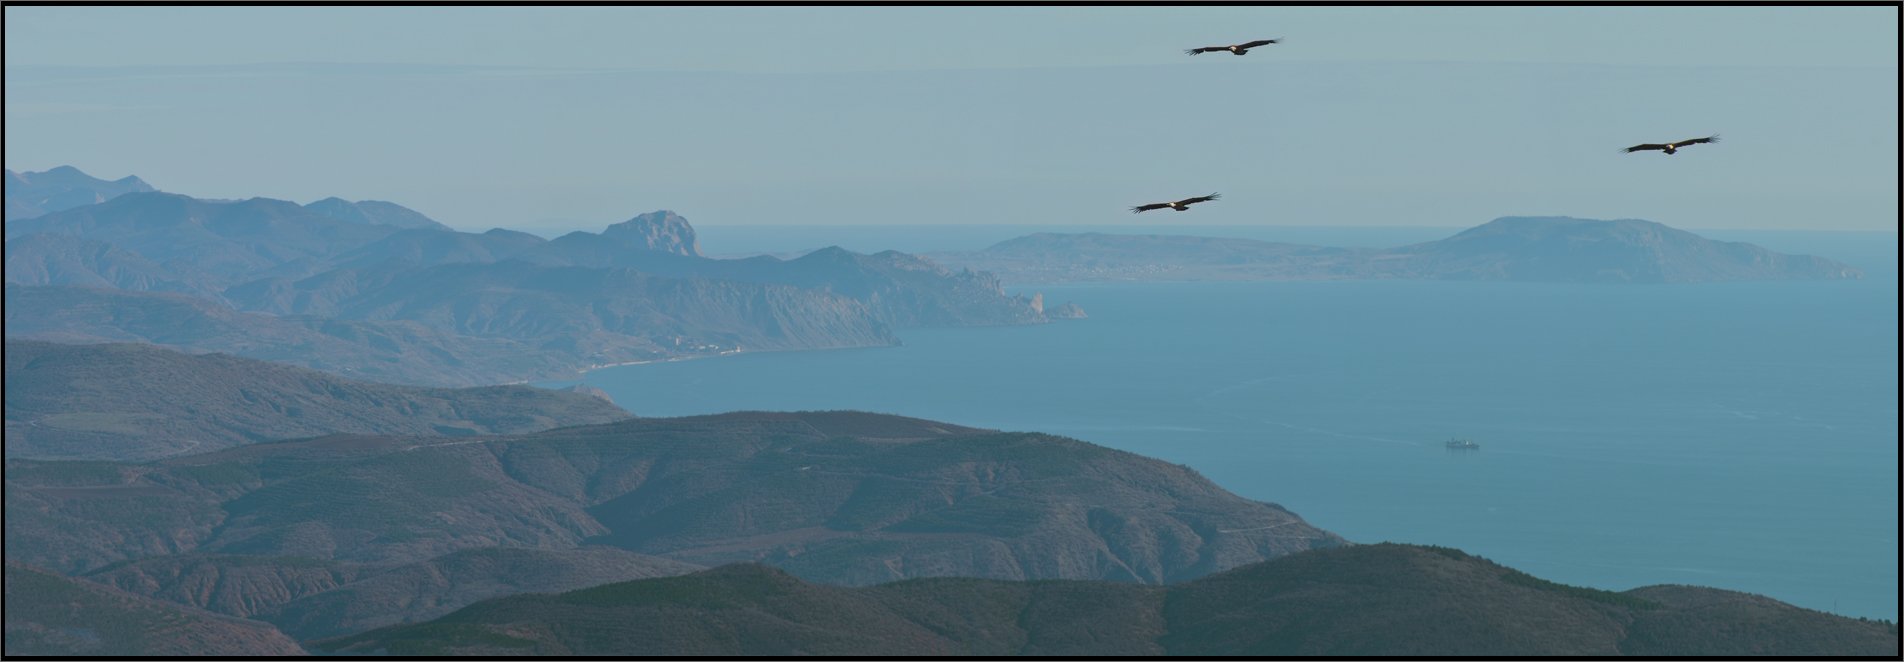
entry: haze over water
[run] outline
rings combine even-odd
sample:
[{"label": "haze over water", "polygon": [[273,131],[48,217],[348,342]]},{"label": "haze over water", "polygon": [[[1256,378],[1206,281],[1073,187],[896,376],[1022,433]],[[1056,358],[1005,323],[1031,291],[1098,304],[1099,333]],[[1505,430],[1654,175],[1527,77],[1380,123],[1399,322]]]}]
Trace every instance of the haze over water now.
[{"label": "haze over water", "polygon": [[[1357,542],[1397,541],[1455,546],[1555,581],[1619,590],[1648,584],[1685,583],[1761,593],[1802,606],[1857,616],[1897,618],[1898,538],[1897,281],[1895,235],[1706,232],[1710,237],[1753,240],[1775,250],[1814,252],[1867,269],[1863,281],[1665,285],[1592,285],[1434,282],[1121,283],[1038,287],[1049,303],[1078,302],[1091,318],[1031,327],[905,330],[898,348],[758,354],[600,370],[585,379],[640,416],[670,416],[738,410],[858,409],[1074,437],[1187,465],[1245,497],[1275,502]],[[818,231],[745,247],[766,252],[811,248]],[[1326,231],[1256,229],[1249,234],[1266,239],[1326,236]],[[1478,452],[1450,453],[1441,443],[1453,435],[1480,442]],[[709,252],[742,252],[712,231]],[[1397,244],[1418,240],[1411,228],[1393,235]],[[950,234],[916,243],[958,243]]]}]

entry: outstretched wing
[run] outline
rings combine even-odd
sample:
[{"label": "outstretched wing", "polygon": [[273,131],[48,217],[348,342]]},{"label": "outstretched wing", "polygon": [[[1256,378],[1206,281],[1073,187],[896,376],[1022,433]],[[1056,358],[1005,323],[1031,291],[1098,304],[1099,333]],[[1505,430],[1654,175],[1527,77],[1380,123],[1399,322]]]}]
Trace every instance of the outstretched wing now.
[{"label": "outstretched wing", "polygon": [[1177,204],[1186,205],[1215,200],[1220,198],[1220,194],[1216,193],[1213,193],[1207,196],[1195,197],[1178,201]]},{"label": "outstretched wing", "polygon": [[1219,51],[1227,50],[1228,47],[1224,46],[1214,46],[1212,47],[1205,47],[1186,49],[1185,53],[1189,55],[1195,55],[1206,52]]},{"label": "outstretched wing", "polygon": [[1708,143],[1715,143],[1719,141],[1719,136],[1716,134],[1711,136],[1703,138],[1690,139],[1681,141],[1674,144],[1681,145],[1686,145]]},{"label": "outstretched wing", "polygon": [[1268,39],[1253,41],[1243,44],[1239,44],[1239,48],[1248,49],[1260,46],[1279,43],[1280,39]]},{"label": "outstretched wing", "polygon": [[1640,151],[1655,150],[1664,150],[1667,146],[1663,144],[1641,144],[1626,148],[1622,151],[1629,153]]},{"label": "outstretched wing", "polygon": [[1133,213],[1140,213],[1146,211],[1170,207],[1171,205],[1167,203],[1157,203],[1153,204],[1148,204],[1132,207],[1131,209]]}]

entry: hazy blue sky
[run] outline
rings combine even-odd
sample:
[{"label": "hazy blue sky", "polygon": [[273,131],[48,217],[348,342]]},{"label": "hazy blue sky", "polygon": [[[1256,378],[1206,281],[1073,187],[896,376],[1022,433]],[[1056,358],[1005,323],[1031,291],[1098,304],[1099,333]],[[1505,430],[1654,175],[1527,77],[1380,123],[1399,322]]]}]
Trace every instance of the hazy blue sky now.
[{"label": "hazy blue sky", "polygon": [[[1226,200],[1173,218],[1201,224],[1465,226],[1516,213],[1648,218],[1687,228],[1897,229],[1897,8],[842,8],[6,7],[6,167],[31,171],[68,163],[107,179],[136,173],[162,189],[208,197],[393,199],[461,228],[597,226],[656,208],[677,209],[698,224],[823,223],[1137,223],[1125,205],[1221,190]],[[1619,154],[1620,146],[1715,133],[1725,141],[1672,156]],[[1245,56],[1182,56],[1181,48],[1266,37],[1288,40]]]}]

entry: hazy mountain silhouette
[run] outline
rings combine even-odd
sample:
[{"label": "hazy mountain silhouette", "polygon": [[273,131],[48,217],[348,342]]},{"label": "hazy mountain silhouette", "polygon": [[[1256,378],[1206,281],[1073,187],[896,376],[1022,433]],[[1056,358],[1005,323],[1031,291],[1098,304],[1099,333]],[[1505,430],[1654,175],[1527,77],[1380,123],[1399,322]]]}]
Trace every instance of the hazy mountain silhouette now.
[{"label": "hazy mountain silhouette", "polygon": [[60,234],[31,234],[6,238],[5,245],[5,282],[26,285],[58,285],[178,293],[222,301],[216,278],[201,272],[187,264],[161,265],[134,253],[122,250],[104,241]]},{"label": "hazy mountain silhouette", "polygon": [[[861,255],[834,248],[787,261],[770,258],[719,260],[700,256],[694,230],[683,217],[665,210],[641,215],[597,233],[575,232],[552,241],[504,229],[475,234],[451,231],[395,204],[328,199],[302,206],[279,200],[210,201],[163,193],[139,193],[7,225],[8,334],[60,341],[141,341],[198,351],[218,351],[394,382],[451,385],[564,377],[601,365],[747,351],[895,345],[894,327],[1039,323],[1046,318],[1027,298],[1007,295],[989,274],[949,270],[924,259],[895,252]],[[13,302],[14,285],[93,287],[101,292],[72,292],[70,302],[42,292]],[[85,301],[94,311],[110,299],[137,313],[76,316],[70,304]],[[218,305],[207,307],[137,292],[184,293]],[[312,325],[328,338],[261,344],[256,338],[301,339]]]},{"label": "hazy mountain silhouette", "polygon": [[[248,358],[280,362],[366,380],[413,385],[479,385],[518,381],[526,377],[573,375],[577,360],[572,354],[502,338],[477,338],[429,328],[415,322],[338,320],[311,316],[277,316],[237,311],[217,301],[169,293],[56,286],[28,287],[8,283],[5,292],[5,333],[9,338],[67,343],[148,343],[195,352],[222,352]],[[653,356],[631,353],[625,361]]]},{"label": "hazy mountain silhouette", "polygon": [[326,258],[397,232],[399,227],[343,222],[287,201],[256,198],[240,201],[208,201],[170,193],[129,193],[99,204],[75,208],[5,225],[7,238],[39,233],[71,236],[102,241],[168,268],[185,268],[217,278],[222,286],[277,273],[306,274],[320,267]]},{"label": "hazy mountain silhouette", "polygon": [[152,192],[156,190],[135,175],[111,181],[94,178],[71,166],[60,166],[43,172],[17,172],[6,169],[4,220],[11,221],[35,217],[48,213],[103,202],[128,193]]},{"label": "hazy mountain silhouette", "polygon": [[363,268],[395,265],[421,267],[460,263],[486,263],[509,259],[544,243],[544,239],[531,234],[499,228],[480,233],[414,229],[398,232],[366,245],[343,253],[331,259],[330,265],[339,268]]},{"label": "hazy mountain silhouette", "polygon": [[391,202],[369,200],[353,202],[334,197],[330,197],[304,205],[306,209],[335,220],[364,225],[383,225],[407,229],[431,229],[450,231],[449,227],[415,211]]}]

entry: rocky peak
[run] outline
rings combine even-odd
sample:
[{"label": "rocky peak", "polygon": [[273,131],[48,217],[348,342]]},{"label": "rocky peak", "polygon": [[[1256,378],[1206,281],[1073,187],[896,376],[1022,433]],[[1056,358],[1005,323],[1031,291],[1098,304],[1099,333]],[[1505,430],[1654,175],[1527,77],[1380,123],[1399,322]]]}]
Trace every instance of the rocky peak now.
[{"label": "rocky peak", "polygon": [[576,384],[559,390],[569,392],[581,394],[597,398],[612,404],[613,400],[609,393],[599,388],[585,384]]},{"label": "rocky peak", "polygon": [[639,215],[627,221],[611,225],[602,233],[603,237],[613,239],[623,245],[640,249],[689,256],[701,256],[695,232],[686,219],[667,209]]},{"label": "rocky peak", "polygon": [[1056,307],[1044,311],[1048,319],[1083,319],[1088,316],[1081,307],[1074,303],[1067,302]]}]

